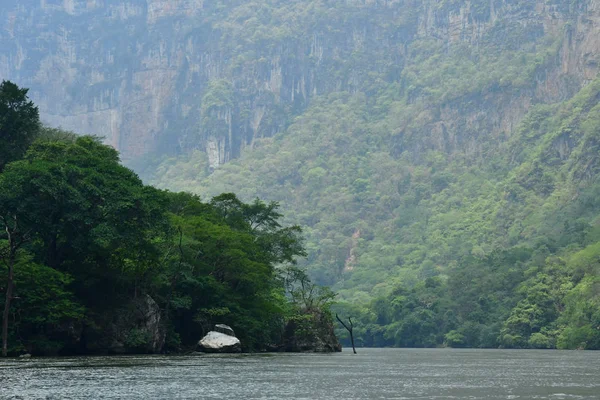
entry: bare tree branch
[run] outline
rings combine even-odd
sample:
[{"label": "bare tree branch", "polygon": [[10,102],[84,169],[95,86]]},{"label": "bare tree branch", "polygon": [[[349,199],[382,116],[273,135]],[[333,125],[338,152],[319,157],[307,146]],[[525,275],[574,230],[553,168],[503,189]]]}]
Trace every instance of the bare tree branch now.
[{"label": "bare tree branch", "polygon": [[350,326],[346,325],[340,318],[336,312],[336,318],[350,334],[351,342],[354,354],[357,354],[355,347],[355,345],[353,335],[353,324],[350,316],[348,319],[349,319]]}]

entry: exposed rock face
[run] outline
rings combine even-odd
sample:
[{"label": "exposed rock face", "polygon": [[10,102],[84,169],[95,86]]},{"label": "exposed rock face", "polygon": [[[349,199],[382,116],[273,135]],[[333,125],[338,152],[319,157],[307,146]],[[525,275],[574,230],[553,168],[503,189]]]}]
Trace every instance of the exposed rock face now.
[{"label": "exposed rock face", "polygon": [[[430,143],[439,149],[466,148],[477,145],[470,133],[509,134],[532,103],[561,101],[597,75],[600,63],[600,0],[550,2],[543,0],[521,1],[508,0],[451,2],[398,0],[337,2],[334,8],[324,3],[309,11],[303,2],[290,3],[286,0],[276,0],[258,12],[254,5],[238,0],[226,2],[197,0],[3,0],[0,9],[0,77],[31,88],[30,96],[41,109],[43,121],[79,132],[103,136],[128,159],[135,159],[154,151],[199,148],[207,152],[211,169],[238,155],[257,138],[270,136],[284,129],[291,117],[303,111],[314,96],[338,91],[361,92],[377,83],[369,80],[370,73],[384,73],[389,82],[401,82],[403,69],[413,56],[407,47],[419,37],[442,41],[451,53],[459,43],[485,46],[502,22],[510,21],[511,30],[523,30],[530,37],[552,36],[562,42],[553,60],[540,72],[531,86],[498,96],[491,90],[478,99],[461,99],[432,110],[425,131],[430,132]],[[256,24],[265,28],[257,33]]]},{"label": "exposed rock face", "polygon": [[150,352],[155,353],[159,352],[162,350],[165,340],[165,333],[162,324],[162,316],[160,308],[158,305],[150,296],[146,295],[142,301],[141,307],[139,309],[140,316],[139,323],[141,329],[148,334],[149,340],[146,347]]},{"label": "exposed rock face", "polygon": [[241,352],[241,342],[236,338],[232,329],[226,325],[216,325],[214,331],[210,331],[206,336],[199,341],[198,346],[198,351],[212,353],[237,353]]},{"label": "exposed rock face", "polygon": [[110,323],[105,321],[101,324],[107,327],[105,331],[94,333],[94,336],[101,335],[98,339],[86,342],[86,351],[97,352],[124,353],[158,353],[162,351],[165,340],[165,331],[163,326],[161,310],[157,303],[150,296],[146,295],[136,299],[121,309],[115,311],[115,316],[106,314],[105,318],[112,318],[114,322]]},{"label": "exposed rock face", "polygon": [[283,351],[290,352],[317,352],[321,353],[336,352],[341,352],[342,348],[334,332],[332,321],[330,316],[317,311],[307,312],[310,317],[305,319],[293,319],[289,321],[285,328],[283,342]]}]

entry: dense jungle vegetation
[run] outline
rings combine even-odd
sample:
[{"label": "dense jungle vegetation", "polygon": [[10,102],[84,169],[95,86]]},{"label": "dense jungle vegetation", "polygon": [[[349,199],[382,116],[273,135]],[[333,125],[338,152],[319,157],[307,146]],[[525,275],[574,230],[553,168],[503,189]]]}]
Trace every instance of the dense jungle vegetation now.
[{"label": "dense jungle vegetation", "polygon": [[[339,295],[337,310],[358,319],[355,336],[364,346],[475,347],[600,349],[600,78],[579,86],[562,81],[565,93],[554,101],[534,97],[539,85],[560,62],[561,42],[569,23],[559,33],[545,33],[540,25],[500,20],[475,45],[459,41],[451,44],[433,36],[416,36],[418,4],[412,4],[393,25],[377,26],[403,45],[395,61],[374,42],[329,65],[341,82],[339,89],[317,96],[306,110],[286,110],[290,127],[273,137],[258,138],[236,159],[211,172],[205,152],[192,150],[162,159],[144,172],[145,179],[159,187],[187,190],[209,197],[222,192],[235,192],[245,201],[257,197],[280,202],[287,221],[305,227],[307,258],[302,262],[316,282],[332,286]],[[231,35],[242,34],[240,49],[267,48],[269,43],[277,43],[294,28],[300,36],[304,26],[329,26],[332,36],[340,19],[351,25],[368,15],[350,12],[353,5],[346,3],[322,9],[323,3],[315,1],[298,16],[309,19],[303,25],[283,24],[280,31],[272,28],[294,13],[276,2],[262,2],[252,23],[231,30]],[[514,128],[499,127],[497,110],[519,96],[531,97],[533,105]],[[469,2],[475,20],[487,20],[491,2],[439,1],[439,8],[460,8]],[[583,2],[554,1],[557,11],[577,15]],[[208,97],[209,102],[232,93],[226,84],[215,84],[214,91],[224,95]],[[241,68],[259,60],[255,53],[240,53]],[[524,12],[533,9],[531,2],[507,2]],[[240,8],[238,13],[254,14],[254,9]],[[242,32],[253,27],[254,36]]]},{"label": "dense jungle vegetation", "polygon": [[[437,346],[567,348],[600,348],[600,181],[598,177],[600,133],[600,80],[596,80],[568,103],[537,107],[529,114],[516,133],[483,160],[474,161],[429,150],[418,165],[406,156],[395,158],[385,149],[377,149],[377,136],[365,134],[376,125],[368,120],[364,100],[350,95],[323,100],[292,125],[289,133],[264,142],[239,160],[225,166],[194,188],[202,193],[234,190],[248,198],[257,195],[283,202],[288,219],[306,226],[308,258],[306,263],[319,283],[332,284],[343,300],[338,307],[360,319],[356,335],[365,346]],[[182,172],[165,174],[174,181],[191,173],[203,155],[195,152],[171,167]]]},{"label": "dense jungle vegetation", "polygon": [[[331,287],[338,295],[334,311],[355,320],[355,339],[364,346],[379,346],[600,349],[600,93],[597,0],[218,0],[207,2],[175,2],[171,8],[136,0],[136,8],[98,8],[94,14],[69,14],[54,6],[43,11],[48,21],[70,27],[71,36],[43,35],[21,23],[30,47],[21,74],[35,83],[59,74],[63,80],[46,89],[67,85],[67,105],[86,113],[124,110],[122,123],[162,117],[155,131],[122,134],[116,144],[141,152],[144,139],[157,141],[159,151],[128,163],[142,178],[120,164],[117,152],[93,139],[39,126],[38,114],[18,87],[3,85],[0,154],[3,269],[13,264],[16,282],[8,325],[12,352],[153,351],[164,338],[166,350],[190,347],[214,321],[230,323],[250,350],[275,342],[286,320],[306,321],[301,310],[330,303],[333,294],[325,289],[307,302],[299,291],[314,283]],[[22,122],[11,126],[13,98],[21,98]],[[146,316],[158,308],[165,332],[155,331]],[[16,61],[23,54],[7,29],[5,43]],[[44,53],[54,53],[54,43],[70,50],[47,61]],[[174,75],[170,90],[155,90]],[[89,40],[92,25],[99,36]]]},{"label": "dense jungle vegetation", "polygon": [[0,87],[0,287],[3,295],[0,301],[9,354],[28,352],[39,354],[154,352],[193,349],[197,341],[216,323],[228,323],[233,327],[246,350],[258,350],[279,344],[286,323],[293,319],[302,329],[310,330],[313,323],[331,322],[328,306],[333,296],[330,291],[315,286],[302,271],[294,267],[296,257],[305,255],[300,228],[296,226],[283,227],[277,203],[265,203],[257,199],[245,204],[232,194],[221,194],[204,203],[196,195],[163,191],[144,185],[135,173],[120,164],[118,153],[98,139],[41,126],[36,106],[27,97],[27,91],[6,80]]}]

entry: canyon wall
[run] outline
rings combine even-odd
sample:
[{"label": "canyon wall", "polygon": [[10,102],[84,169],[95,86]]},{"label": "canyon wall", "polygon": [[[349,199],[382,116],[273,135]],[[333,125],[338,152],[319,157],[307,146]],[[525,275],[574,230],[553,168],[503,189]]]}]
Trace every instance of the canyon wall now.
[{"label": "canyon wall", "polygon": [[[459,1],[407,0],[251,1],[229,0],[4,0],[0,6],[0,79],[8,79],[31,89],[30,96],[40,108],[44,122],[81,133],[103,136],[128,161],[159,153],[176,153],[198,148],[206,152],[212,169],[237,156],[257,138],[272,136],[281,131],[308,106],[313,97],[341,91],[370,94],[395,83],[406,94],[408,104],[422,103],[409,120],[420,119],[418,130],[430,139],[413,145],[404,139],[415,134],[407,121],[390,128],[398,138],[394,152],[429,147],[447,150],[479,146],[475,138],[478,134],[509,135],[532,104],[565,100],[596,76],[600,59],[600,0],[561,1],[483,0]],[[467,46],[472,50],[492,43],[531,55],[546,49],[528,80],[506,91],[498,81],[457,98],[447,96],[433,102],[417,87],[411,89],[407,71],[419,61],[428,43],[443,47],[450,58]]]}]

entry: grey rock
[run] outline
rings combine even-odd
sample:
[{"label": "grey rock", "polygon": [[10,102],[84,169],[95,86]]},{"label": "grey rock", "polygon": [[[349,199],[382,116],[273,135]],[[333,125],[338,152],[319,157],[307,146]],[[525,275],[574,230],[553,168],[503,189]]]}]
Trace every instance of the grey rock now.
[{"label": "grey rock", "polygon": [[145,304],[142,311],[144,312],[143,329],[148,332],[150,337],[149,348],[152,352],[161,352],[165,339],[165,333],[161,322],[162,317],[160,308],[156,302],[148,295],[146,295],[144,300]]},{"label": "grey rock", "polygon": [[286,352],[311,352],[318,353],[341,352],[342,348],[335,334],[331,316],[318,310],[306,310],[304,314],[311,317],[302,323],[297,320],[293,319],[288,322],[285,328],[284,333],[282,350]]},{"label": "grey rock", "polygon": [[237,337],[236,336],[232,328],[227,325],[223,324],[218,324],[214,326],[214,331],[219,332],[233,337]]},{"label": "grey rock", "polygon": [[237,353],[241,352],[241,342],[236,337],[216,331],[210,331],[206,336],[199,341],[198,346],[198,351],[212,353]]},{"label": "grey rock", "polygon": [[108,331],[105,333],[104,342],[99,343],[100,350],[106,350],[111,353],[121,354],[130,353],[158,353],[163,349],[165,338],[165,332],[160,308],[153,298],[148,295],[145,295],[133,300],[122,308],[116,311],[117,316],[114,323],[110,324]]}]

